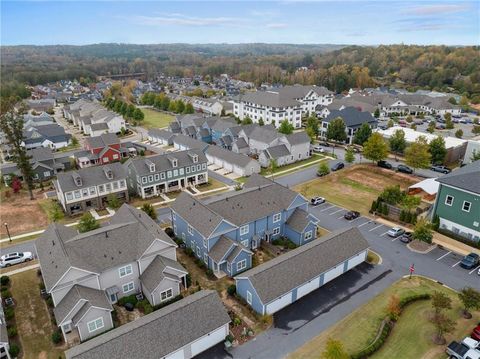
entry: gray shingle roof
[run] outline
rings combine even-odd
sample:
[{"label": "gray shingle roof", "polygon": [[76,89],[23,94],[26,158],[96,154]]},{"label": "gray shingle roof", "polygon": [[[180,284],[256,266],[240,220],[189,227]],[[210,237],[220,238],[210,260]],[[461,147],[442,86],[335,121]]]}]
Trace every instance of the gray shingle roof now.
[{"label": "gray shingle roof", "polygon": [[76,305],[80,300],[87,302],[87,311],[89,306],[94,306],[99,308],[103,308],[107,310],[113,310],[112,306],[108,300],[104,291],[75,284],[67,293],[58,304],[54,309],[54,313],[57,323],[61,323]]},{"label": "gray shingle roof", "polygon": [[286,136],[287,141],[291,144],[289,145],[296,145],[306,143],[310,143],[310,138],[307,134],[306,131],[299,131],[301,132],[296,132]]},{"label": "gray shingle roof", "polygon": [[255,125],[254,127],[248,128],[245,131],[245,133],[249,139],[253,139],[260,142],[265,143],[270,143],[276,139],[285,135],[278,133],[276,129],[269,127],[263,126],[259,126]]},{"label": "gray shingle roof", "polygon": [[[111,164],[100,166],[87,167],[73,172],[57,173],[57,181],[62,191],[65,192],[102,184],[127,178],[125,167],[120,163],[111,163]],[[82,178],[82,186],[76,186],[73,175],[78,175]],[[110,169],[113,174],[113,179],[108,178],[105,173],[105,169]]]},{"label": "gray shingle roof", "polygon": [[234,143],[237,147],[239,149],[241,149],[249,147],[247,143],[243,137],[239,137]]},{"label": "gray shingle roof", "polygon": [[269,147],[265,150],[264,150],[267,154],[269,158],[277,159],[285,156],[289,156],[290,152],[285,144],[280,144],[273,146]]},{"label": "gray shingle roof", "polygon": [[350,258],[360,253],[368,248],[368,243],[358,228],[354,227],[333,232],[309,243],[247,271],[240,275],[241,278],[248,278],[254,287],[263,303],[266,304],[306,282],[314,278]]},{"label": "gray shingle roof", "polygon": [[92,130],[94,131],[101,130],[107,130],[108,128],[108,127],[107,123],[103,122],[99,123],[95,123],[90,125]]},{"label": "gray shingle roof", "polygon": [[330,114],[322,121],[329,122],[340,116],[344,121],[347,127],[356,127],[360,126],[364,123],[376,123],[377,121],[370,112],[364,112],[360,111],[353,107],[347,107],[341,110],[331,110]]},{"label": "gray shingle roof", "polygon": [[235,243],[234,241],[227,237],[222,235],[212,248],[210,250],[208,254],[217,264],[222,260],[230,249]]},{"label": "gray shingle roof", "polygon": [[[168,258],[157,255],[140,276],[140,280],[145,288],[151,293],[160,283],[165,277],[165,273],[164,272],[167,267],[168,266],[179,271],[183,271],[186,275],[188,273],[184,267],[179,263],[175,261]],[[175,279],[180,280],[177,276]]]},{"label": "gray shingle roof", "polygon": [[161,358],[181,348],[195,340],[230,322],[230,318],[216,291],[202,290],[179,301],[99,336],[66,351],[66,359],[94,359],[103,358],[128,359],[140,357],[144,359],[154,359]]},{"label": "gray shingle roof", "polygon": [[199,149],[204,150],[208,145],[208,144],[204,142],[185,135],[179,134],[173,140],[174,144],[176,144],[184,146],[190,149]]},{"label": "gray shingle roof", "polygon": [[153,129],[151,129],[148,131],[148,135],[156,138],[167,139],[167,140],[175,136],[175,134],[169,131],[165,130]]},{"label": "gray shingle roof", "polygon": [[291,97],[282,95],[277,92],[263,91],[258,91],[254,92],[249,92],[241,96],[241,102],[248,102],[261,105],[266,106],[277,108],[284,107],[297,107],[301,106],[301,102],[298,101]]},{"label": "gray shingle roof", "polygon": [[207,150],[206,154],[223,160],[224,161],[231,164],[244,168],[248,167],[250,163],[257,161],[245,155],[236,153],[222,148],[214,145],[210,145]]},{"label": "gray shingle roof", "polygon": [[305,211],[299,208],[296,208],[292,214],[290,216],[286,222],[287,225],[291,228],[297,232],[302,232],[313,219],[308,212]]},{"label": "gray shingle roof", "polygon": [[455,187],[475,193],[480,195],[480,160],[479,160],[472,163],[451,172],[436,179],[440,183]]},{"label": "gray shingle roof", "polygon": [[103,134],[99,136],[95,136],[87,138],[85,140],[89,145],[92,148],[101,148],[105,147],[109,145],[118,144],[120,143],[120,141],[116,135],[117,134],[110,133],[106,134]]}]

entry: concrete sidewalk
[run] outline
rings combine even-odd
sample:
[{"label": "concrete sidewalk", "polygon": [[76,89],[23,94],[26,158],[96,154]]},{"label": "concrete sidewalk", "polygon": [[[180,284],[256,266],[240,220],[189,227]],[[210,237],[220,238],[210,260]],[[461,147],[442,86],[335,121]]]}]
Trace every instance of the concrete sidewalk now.
[{"label": "concrete sidewalk", "polygon": [[39,263],[35,264],[18,269],[6,272],[2,272],[1,275],[3,276],[8,275],[6,276],[11,276],[20,273],[30,270],[39,268],[41,266],[38,264]]}]

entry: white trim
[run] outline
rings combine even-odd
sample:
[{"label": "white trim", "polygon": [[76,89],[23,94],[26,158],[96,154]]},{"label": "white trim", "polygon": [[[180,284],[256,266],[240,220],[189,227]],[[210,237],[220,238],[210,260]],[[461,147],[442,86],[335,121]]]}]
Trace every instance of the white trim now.
[{"label": "white trim", "polygon": [[440,185],[443,186],[451,188],[459,191],[468,193],[473,195],[477,197],[480,197],[480,195],[477,193],[476,193],[457,187],[445,184],[441,182],[440,181]]},{"label": "white trim", "polygon": [[[469,213],[472,206],[472,203],[468,201],[463,201],[462,207],[462,211]],[[465,210],[465,204],[468,203],[469,205],[468,210]]]},{"label": "white trim", "polygon": [[[104,324],[103,317],[100,317],[86,323],[88,332],[91,333],[103,328],[104,328]],[[90,324],[93,324],[91,323],[95,324],[95,329],[91,330],[90,328]],[[101,320],[101,326],[97,326],[96,322],[99,320]]]},{"label": "white trim", "polygon": [[[241,236],[245,235],[249,233],[249,224],[245,224],[247,225],[244,225],[240,227],[239,228],[239,232],[240,236]],[[246,227],[246,233],[244,230]]]},{"label": "white trim", "polygon": [[[444,204],[451,207],[452,205],[453,207],[454,200],[454,196],[447,194],[445,198],[445,200]],[[447,203],[447,201],[450,197],[451,199],[451,203]]]},{"label": "white trim", "polygon": [[[273,223],[277,223],[277,222],[281,221],[282,215],[282,213],[280,212],[273,215]],[[278,219],[277,220],[275,219],[278,215]]]},{"label": "white trim", "polygon": [[113,311],[110,309],[103,308],[95,306],[91,306],[82,316],[82,317],[79,318],[77,322],[80,322],[91,309],[93,308],[101,310],[108,311],[110,313]]},{"label": "white trim", "polygon": [[[272,235],[279,235],[280,233],[280,227],[275,227],[272,232]],[[278,233],[275,233],[276,232]]]},{"label": "white trim", "polygon": [[60,278],[51,288],[50,291],[51,293],[53,290],[57,285],[67,274],[71,269],[76,269],[80,271],[81,271],[98,276],[101,274],[89,271],[76,267],[70,266]]},{"label": "white trim", "polygon": [[[173,288],[169,288],[159,293],[160,300],[161,302],[171,299],[169,298],[173,298]],[[171,295],[170,296],[166,296],[165,299],[162,299],[162,294],[167,292],[170,291],[171,293]]]},{"label": "white trim", "polygon": [[246,292],[246,300],[249,305],[252,305],[252,294],[248,289]]},{"label": "white trim", "polygon": [[[120,278],[123,278],[132,274],[133,272],[133,268],[132,264],[129,264],[119,268],[118,270]],[[125,273],[122,275],[121,271],[123,270],[121,269],[125,270]],[[130,272],[128,274],[128,268],[130,268]]]},{"label": "white trim", "polygon": [[[134,281],[130,281],[132,282],[127,282],[129,283],[122,284],[122,291],[123,293],[127,293],[131,292],[135,290],[135,285]],[[126,291],[125,290],[125,286],[130,286],[131,283],[132,285],[132,289],[130,289]]]},{"label": "white trim", "polygon": [[[150,249],[155,243],[155,241],[159,241],[159,242],[167,244],[170,247],[164,248],[167,249],[178,248],[178,245],[175,243],[169,243],[158,238],[155,238],[155,239],[143,253],[140,257],[139,260],[149,256],[150,254],[146,255],[147,253]],[[175,226],[176,228],[176,225]],[[163,250],[162,251],[163,253]]]},{"label": "white trim", "polygon": [[[305,241],[309,240],[313,238],[313,231],[311,230],[304,233],[304,239]],[[307,235],[309,235],[308,239],[307,236]]]},{"label": "white trim", "polygon": [[[237,272],[246,268],[247,266],[247,259],[244,259],[236,263],[236,270]],[[242,264],[245,263],[245,265],[240,268],[239,267],[240,264]]]}]

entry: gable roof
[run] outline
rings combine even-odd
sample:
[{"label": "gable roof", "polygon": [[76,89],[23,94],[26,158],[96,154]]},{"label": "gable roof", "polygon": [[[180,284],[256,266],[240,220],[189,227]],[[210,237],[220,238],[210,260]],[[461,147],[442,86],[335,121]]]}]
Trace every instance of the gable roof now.
[{"label": "gable roof", "polygon": [[253,92],[248,92],[240,96],[240,101],[253,103],[276,108],[285,107],[297,107],[301,106],[301,102],[298,101],[293,98],[286,95],[279,94],[278,92],[268,91],[257,91]]},{"label": "gable roof", "polygon": [[273,146],[272,146],[263,151],[267,154],[268,158],[270,158],[277,159],[285,156],[289,156],[291,154],[289,150],[285,144],[281,144]]},{"label": "gable roof", "polygon": [[222,235],[212,248],[210,250],[208,254],[217,264],[221,262],[221,261],[225,256],[227,254],[231,247],[235,245],[235,242],[229,238],[223,235]]},{"label": "gable roof", "polygon": [[213,145],[209,145],[208,150],[207,148],[206,154],[220,159],[234,165],[244,168],[253,162],[257,162],[257,161],[245,155],[236,153],[222,148],[218,146]]},{"label": "gable roof", "polygon": [[175,136],[176,136],[176,134],[172,132],[162,129],[163,130],[157,129],[152,129],[148,130],[148,135],[155,138],[169,139]]},{"label": "gable roof", "polygon": [[85,140],[90,147],[93,148],[102,148],[111,145],[118,144],[121,142],[120,141],[116,135],[117,134],[110,133],[106,133],[108,134],[103,134],[99,136],[95,136],[86,138]]},{"label": "gable roof", "polygon": [[148,266],[140,276],[139,278],[142,284],[150,293],[158,287],[162,280],[166,277],[164,272],[167,267],[168,266],[174,269],[188,274],[185,268],[179,263],[171,259],[158,255],[157,255]]},{"label": "gable roof", "polygon": [[173,140],[174,144],[176,144],[184,146],[190,149],[199,149],[203,151],[208,145],[208,144],[204,142],[182,134],[178,134]]},{"label": "gable roof", "polygon": [[303,232],[303,231],[311,221],[318,222],[318,218],[316,221],[313,216],[307,212],[299,208],[296,208],[290,216],[286,222],[287,225],[294,230],[299,233]]},{"label": "gable roof", "polygon": [[440,183],[475,193],[480,195],[480,159],[465,166],[451,172],[436,179]]},{"label": "gable roof", "polygon": [[262,264],[243,273],[238,277],[249,279],[263,303],[266,304],[306,282],[314,278],[350,258],[360,253],[368,248],[368,242],[357,227],[353,227],[333,232]]},{"label": "gable roof", "polygon": [[66,359],[92,359],[105,358],[128,359],[140,356],[144,359],[152,359],[161,358],[175,351],[230,322],[230,318],[216,291],[208,290],[201,290],[179,301],[101,335],[66,351]]},{"label": "gable roof", "polygon": [[310,138],[306,132],[307,131],[299,131],[301,132],[297,132],[287,135],[286,138],[287,140],[290,145],[296,145],[306,143],[310,143]]},{"label": "gable roof", "polygon": [[330,113],[323,121],[330,122],[336,118],[340,117],[344,120],[346,127],[356,127],[361,125],[364,123],[376,123],[377,121],[370,112],[363,112],[353,107],[347,107],[341,110],[332,110]]}]

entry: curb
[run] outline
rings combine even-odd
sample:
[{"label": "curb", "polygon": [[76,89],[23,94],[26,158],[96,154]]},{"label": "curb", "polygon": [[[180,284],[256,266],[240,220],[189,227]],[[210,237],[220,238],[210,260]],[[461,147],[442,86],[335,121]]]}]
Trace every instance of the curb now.
[{"label": "curb", "polygon": [[[417,274],[413,274],[412,277],[417,277],[425,279],[436,283],[457,293],[459,293],[459,291],[452,288],[446,285],[442,282],[431,278],[426,276]],[[404,278],[408,278],[411,276],[409,275],[405,275],[401,277]]]},{"label": "curb", "polygon": [[438,247],[436,244],[430,246],[430,248],[425,251],[422,251],[414,249],[410,247],[410,244],[414,242],[409,242],[406,247],[412,252],[422,254],[427,254],[433,250]]}]

